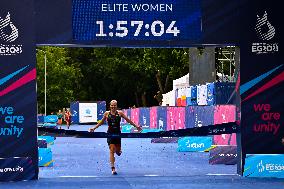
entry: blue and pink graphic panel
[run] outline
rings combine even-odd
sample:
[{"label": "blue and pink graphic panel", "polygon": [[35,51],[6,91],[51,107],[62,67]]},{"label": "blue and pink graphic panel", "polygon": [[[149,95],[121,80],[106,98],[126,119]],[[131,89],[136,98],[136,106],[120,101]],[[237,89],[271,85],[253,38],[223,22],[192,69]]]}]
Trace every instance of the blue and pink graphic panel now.
[{"label": "blue and pink graphic panel", "polygon": [[227,123],[231,122],[235,122],[236,120],[236,106],[234,105],[216,105],[214,111],[214,125],[217,124]]},{"label": "blue and pink graphic panel", "polygon": [[226,134],[218,135],[214,135],[213,138],[214,145],[237,145],[236,137],[236,133],[231,133],[233,134]]},{"label": "blue and pink graphic panel", "polygon": [[139,124],[139,108],[133,108],[135,109],[131,109],[131,119],[134,123]]},{"label": "blue and pink graphic panel", "polygon": [[156,129],[158,128],[157,117],[157,111],[158,107],[150,107],[150,129]]},{"label": "blue and pink graphic panel", "polygon": [[176,107],[168,107],[167,110],[167,130],[175,130],[175,124],[176,114],[175,116],[176,110],[175,112]]},{"label": "blue and pink graphic panel", "polygon": [[150,126],[150,108],[139,108],[139,124],[144,128],[149,128]]},{"label": "blue and pink graphic panel", "polygon": [[167,107],[159,107],[157,110],[157,127],[158,125],[157,129],[160,129],[167,130]]},{"label": "blue and pink graphic panel", "polygon": [[174,129],[176,130],[181,129],[185,129],[185,114],[186,110],[185,112],[186,109],[183,107],[176,107],[175,110],[175,125]]}]

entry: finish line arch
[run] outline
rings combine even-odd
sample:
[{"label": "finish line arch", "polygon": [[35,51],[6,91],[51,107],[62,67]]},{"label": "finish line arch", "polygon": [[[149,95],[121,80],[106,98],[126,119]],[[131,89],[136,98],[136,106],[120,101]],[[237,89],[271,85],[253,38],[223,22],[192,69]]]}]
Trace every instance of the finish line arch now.
[{"label": "finish line arch", "polygon": [[[83,2],[76,0],[68,0],[52,1],[48,0],[36,1],[24,0],[20,2],[16,0],[12,0],[1,4],[0,13],[0,66],[1,70],[0,79],[0,171],[0,181],[27,180],[38,179],[37,129],[37,122],[36,67],[35,53],[37,45],[76,46],[100,47],[104,46],[115,47],[184,47],[215,46],[219,44],[240,46],[240,54],[242,58],[241,69],[242,76],[239,80],[242,105],[241,134],[238,139],[241,147],[241,157],[239,174],[243,174],[243,161],[247,155],[259,154],[283,154],[284,147],[282,143],[284,131],[281,119],[267,120],[262,119],[263,113],[277,112],[281,116],[283,101],[282,97],[283,87],[283,69],[280,38],[281,22],[276,15],[280,11],[280,7],[277,3],[268,5],[264,2],[254,1],[223,2],[222,0],[215,1],[195,0],[188,1],[182,0],[177,1],[169,0],[153,4],[149,3],[141,4],[131,0],[123,0],[120,4],[91,0]],[[263,125],[263,129],[256,129],[256,125]],[[269,126],[269,121],[279,128]],[[269,171],[264,173],[269,175]],[[12,121],[8,118],[13,117]]]}]

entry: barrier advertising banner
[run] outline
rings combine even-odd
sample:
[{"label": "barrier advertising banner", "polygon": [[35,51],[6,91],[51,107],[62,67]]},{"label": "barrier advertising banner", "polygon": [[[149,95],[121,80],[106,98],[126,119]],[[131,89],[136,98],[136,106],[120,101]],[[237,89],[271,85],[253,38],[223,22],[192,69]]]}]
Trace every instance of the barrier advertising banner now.
[{"label": "barrier advertising banner", "polygon": [[284,155],[282,154],[248,154],[247,153],[245,162],[244,176],[249,177],[269,177],[284,178]]}]

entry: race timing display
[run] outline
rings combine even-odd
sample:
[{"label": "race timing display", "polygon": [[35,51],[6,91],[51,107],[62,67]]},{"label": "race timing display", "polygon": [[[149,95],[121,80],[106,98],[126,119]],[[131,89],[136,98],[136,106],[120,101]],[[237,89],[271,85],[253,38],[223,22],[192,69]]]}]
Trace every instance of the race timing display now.
[{"label": "race timing display", "polygon": [[73,30],[73,40],[85,42],[103,40],[110,41],[119,40],[127,40],[131,41],[136,40],[147,41],[145,40],[158,41],[188,41],[195,42],[201,38],[201,9],[200,0],[182,0],[178,1],[172,0],[155,1],[145,0],[124,0],[120,1],[114,0],[105,0],[101,1],[97,0],[73,0],[73,16],[72,20]]}]

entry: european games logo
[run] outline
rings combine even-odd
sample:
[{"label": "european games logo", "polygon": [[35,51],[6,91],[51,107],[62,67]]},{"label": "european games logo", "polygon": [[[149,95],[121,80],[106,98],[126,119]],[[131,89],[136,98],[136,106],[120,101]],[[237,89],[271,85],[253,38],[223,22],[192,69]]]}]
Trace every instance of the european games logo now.
[{"label": "european games logo", "polygon": [[262,160],[261,159],[260,163],[257,164],[257,168],[259,172],[263,172],[265,169],[265,168],[263,164]]},{"label": "european games logo", "polygon": [[[265,11],[263,16],[261,18],[258,14],[257,16],[257,20],[255,29],[257,34],[260,39],[264,41],[268,41],[272,39],[275,35],[275,29],[268,20],[268,15],[266,11]],[[278,44],[276,43],[268,43],[262,42],[260,43],[253,43],[252,46],[252,52],[258,54],[264,54],[269,53],[278,52]]]},{"label": "european games logo", "polygon": [[272,173],[276,173],[283,172],[284,170],[284,166],[283,164],[273,163],[266,163],[264,166],[262,159],[257,165],[258,172],[261,173],[265,171],[265,172]]},{"label": "european games logo", "polygon": [[[4,19],[0,15],[0,55],[14,55],[21,54],[22,52],[22,45],[8,44],[14,42],[18,37],[19,36],[19,32],[16,26],[12,23],[10,15],[9,11]],[[1,44],[1,42],[5,43],[9,43],[7,44]]]},{"label": "european games logo", "polygon": [[[258,35],[262,40],[269,40],[273,38],[275,34],[275,29],[270,23],[267,18],[267,13],[265,10],[265,12],[262,18],[260,18],[257,14],[257,23],[255,28]],[[268,27],[268,31],[263,31],[262,26],[266,26]]]},{"label": "european games logo", "polygon": [[91,112],[91,110],[90,109],[86,109],[86,114],[90,114]]}]

